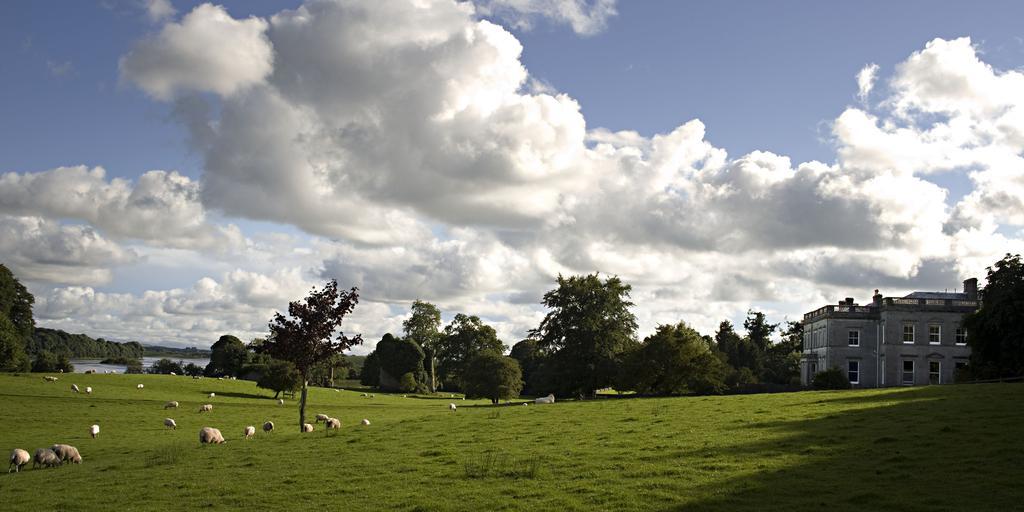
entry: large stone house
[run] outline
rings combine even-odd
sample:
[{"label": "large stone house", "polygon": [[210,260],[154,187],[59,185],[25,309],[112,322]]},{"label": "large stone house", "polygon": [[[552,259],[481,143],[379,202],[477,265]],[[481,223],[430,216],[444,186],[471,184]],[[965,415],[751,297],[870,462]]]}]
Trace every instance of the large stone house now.
[{"label": "large stone house", "polygon": [[876,290],[870,305],[857,305],[850,297],[836,305],[828,305],[805,314],[803,319],[804,335],[801,362],[801,383],[809,386],[817,372],[836,367],[844,371],[854,388],[868,388],[952,383],[956,370],[967,363],[971,351],[966,345],[966,331],[961,325],[964,315],[979,308],[977,278],[965,280],[963,293],[933,292],[915,292],[903,297],[884,297]]}]

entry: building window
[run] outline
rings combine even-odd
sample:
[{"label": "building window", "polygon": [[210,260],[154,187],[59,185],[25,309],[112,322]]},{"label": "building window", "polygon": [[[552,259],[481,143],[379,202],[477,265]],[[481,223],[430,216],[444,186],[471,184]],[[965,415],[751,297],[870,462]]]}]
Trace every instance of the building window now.
[{"label": "building window", "polygon": [[813,377],[816,375],[817,371],[817,367],[816,363],[812,362],[809,367],[809,380],[813,380]]},{"label": "building window", "polygon": [[859,361],[848,361],[848,379],[851,384],[859,384]]},{"label": "building window", "polygon": [[902,379],[902,385],[914,385],[914,360],[903,360]]},{"label": "building window", "polygon": [[929,361],[929,384],[941,384],[941,362],[937,361]]},{"label": "building window", "polygon": [[955,343],[958,345],[966,345],[966,338],[967,334],[965,329],[961,327],[958,327],[955,332]]},{"label": "building window", "polygon": [[935,324],[929,324],[929,344],[940,344],[941,340],[941,325]]},{"label": "building window", "polygon": [[849,330],[848,333],[848,345],[851,346],[858,347],[860,344],[860,331],[854,330]]},{"label": "building window", "polygon": [[915,334],[914,331],[914,325],[909,323],[903,325],[903,343],[907,343],[910,344],[914,343]]}]

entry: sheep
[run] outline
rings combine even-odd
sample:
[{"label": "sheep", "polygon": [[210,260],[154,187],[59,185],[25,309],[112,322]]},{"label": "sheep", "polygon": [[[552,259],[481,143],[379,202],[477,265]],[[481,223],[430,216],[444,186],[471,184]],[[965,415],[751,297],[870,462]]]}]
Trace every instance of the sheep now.
[{"label": "sheep", "polygon": [[311,424],[305,423],[303,426],[302,431],[305,433],[313,432],[315,427]]},{"label": "sheep", "polygon": [[216,396],[214,392],[210,392],[212,393],[209,393],[209,398],[215,398],[215,396]]},{"label": "sheep", "polygon": [[551,404],[555,402],[555,397],[553,394],[549,394],[548,396],[535,399],[535,403],[538,404]]},{"label": "sheep", "polygon": [[327,430],[334,429],[340,429],[341,423],[339,419],[335,418],[327,418],[325,421],[325,426]]},{"label": "sheep", "polygon": [[245,439],[249,439],[253,437],[255,435],[256,431],[254,426],[246,426],[244,430],[244,435]]},{"label": "sheep", "polygon": [[521,405],[526,406],[530,405],[526,402],[525,402]]},{"label": "sheep", "polygon": [[38,466],[51,467],[56,466],[61,464],[61,460],[52,450],[44,448],[40,448],[36,450],[33,460],[33,468],[40,467]]},{"label": "sheep", "polygon": [[315,418],[315,423],[323,422],[327,422],[326,421],[331,418],[327,415],[325,414],[317,414]]},{"label": "sheep", "polygon": [[90,396],[92,392],[92,388],[87,386],[85,391],[87,395],[88,393]]},{"label": "sheep", "polygon": [[362,393],[361,396],[362,397],[366,397],[369,396],[365,393]]},{"label": "sheep", "polygon": [[79,465],[83,460],[76,447],[64,444],[55,444],[49,448],[54,453],[56,454],[60,462],[68,461]]},{"label": "sheep", "polygon": [[375,398],[375,395],[374,394],[370,394],[369,397],[370,398]]},{"label": "sheep", "polygon": [[165,404],[164,408],[165,410],[171,408],[178,408],[179,404],[177,401],[170,401]]},{"label": "sheep", "polygon": [[367,419],[363,419],[361,422],[362,425],[364,426],[368,426],[370,425],[370,421]]},{"label": "sheep", "polygon": [[274,424],[272,421],[268,421],[264,423],[262,428],[265,433],[271,433],[274,429]]},{"label": "sheep", "polygon": [[277,402],[279,406],[285,405],[284,404],[284,400],[279,398]]},{"label": "sheep", "polygon": [[205,404],[200,407],[198,411],[199,413],[212,411],[214,405],[210,404]]},{"label": "sheep", "polygon": [[28,452],[24,450],[16,448],[11,452],[10,460],[9,473],[13,471],[18,473],[31,459],[31,458]]},{"label": "sheep", "polygon": [[174,376],[176,376],[176,373],[172,371],[172,372],[169,373],[169,375]]},{"label": "sheep", "polygon": [[194,375],[192,376],[193,380],[199,380],[201,377],[197,375]]},{"label": "sheep", "polygon": [[220,444],[225,443],[225,440],[218,429],[210,427],[204,427],[200,430],[199,439],[201,444]]},{"label": "sheep", "polygon": [[72,384],[71,386],[71,390],[75,393],[79,393],[80,391],[79,386],[78,388],[77,384]]},{"label": "sheep", "polygon": [[57,377],[51,376],[43,376],[44,380],[48,382],[55,382],[59,379]]},{"label": "sheep", "polygon": [[173,429],[176,430],[176,423],[174,419],[170,418],[165,418],[164,420],[164,424],[165,426]]},{"label": "sheep", "polygon": [[144,389],[144,385],[140,383],[140,384],[137,385],[137,389],[141,390]]},{"label": "sheep", "polygon": [[450,411],[454,413],[457,409],[457,407],[455,403],[450,403],[449,406]]},{"label": "sheep", "polygon": [[100,427],[96,424],[94,424],[90,427],[89,431],[92,438],[95,439],[100,431]]}]

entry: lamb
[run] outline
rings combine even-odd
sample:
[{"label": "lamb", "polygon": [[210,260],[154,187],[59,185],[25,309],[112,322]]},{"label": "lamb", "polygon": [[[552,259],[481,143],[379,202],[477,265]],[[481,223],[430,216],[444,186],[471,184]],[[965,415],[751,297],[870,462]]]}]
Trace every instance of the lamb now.
[{"label": "lamb", "polygon": [[277,402],[279,406],[284,405],[284,400],[279,398]]},{"label": "lamb", "polygon": [[44,448],[40,448],[36,450],[34,457],[33,468],[40,467],[38,466],[51,467],[61,465],[61,460],[52,450]]},{"label": "lamb", "polygon": [[311,424],[307,423],[303,425],[303,427],[302,431],[305,433],[313,432],[315,427]]},{"label": "lamb", "polygon": [[205,404],[200,407],[198,412],[202,413],[203,412],[208,412],[212,411],[214,405],[210,404]]},{"label": "lamb", "polygon": [[335,418],[327,418],[325,421],[325,426],[327,430],[334,429],[340,429],[341,423],[339,419]]},{"label": "lamb", "polygon": [[535,399],[535,403],[538,404],[551,404],[555,402],[555,397],[553,394],[549,394],[548,396]]},{"label": "lamb", "polygon": [[322,422],[326,422],[326,421],[331,418],[327,415],[325,414],[317,414],[315,418],[315,422],[317,423]]},{"label": "lamb", "polygon": [[449,406],[450,411],[454,413],[457,409],[457,407],[455,403],[450,403]]},{"label": "lamb", "polygon": [[140,383],[140,384],[137,385],[137,389],[141,390],[144,389],[144,385]]},{"label": "lamb", "polygon": [[221,433],[218,429],[210,427],[204,427],[200,430],[199,439],[201,444],[219,444],[226,443]]},{"label": "lamb", "polygon": [[71,386],[71,390],[75,393],[79,393],[80,391],[79,386],[78,388],[77,384],[72,384]]},{"label": "lamb", "polygon": [[76,447],[64,444],[55,444],[49,448],[54,453],[56,454],[60,462],[69,461],[76,464],[80,464],[82,462],[82,458]]},{"label": "lamb", "polygon": [[165,410],[171,408],[178,408],[179,404],[177,401],[170,401],[165,404],[164,408]]},{"label": "lamb", "polygon": [[368,419],[364,419],[360,422],[365,426],[369,426],[370,425],[370,421]]},{"label": "lamb", "polygon": [[165,426],[176,430],[176,423],[174,419],[170,418],[165,418],[164,420],[164,424]]},{"label": "lamb", "polygon": [[263,429],[265,433],[270,433],[274,430],[274,426],[273,422],[269,421],[268,421],[263,424]]},{"label": "lamb", "polygon": [[94,424],[90,427],[89,431],[92,438],[95,439],[100,431],[100,427],[96,424]]},{"label": "lamb", "polygon": [[256,431],[254,426],[247,426],[244,430],[244,435],[245,439],[249,439],[253,437],[255,435]]},{"label": "lamb", "polygon": [[90,396],[92,392],[92,388],[87,386],[85,391],[87,395],[88,393]]},{"label": "lamb", "polygon": [[15,448],[11,453],[10,460],[9,473],[13,471],[18,473],[31,459],[31,458],[28,452],[24,450]]},{"label": "lamb", "polygon": [[211,392],[210,394],[209,392],[209,398],[211,398],[211,399],[215,397],[216,396],[215,393]]}]

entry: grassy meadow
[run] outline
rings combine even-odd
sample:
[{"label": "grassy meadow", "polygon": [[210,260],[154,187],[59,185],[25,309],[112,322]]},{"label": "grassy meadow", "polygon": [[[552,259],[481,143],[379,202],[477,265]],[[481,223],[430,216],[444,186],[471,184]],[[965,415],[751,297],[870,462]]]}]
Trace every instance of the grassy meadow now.
[{"label": "grassy meadow", "polygon": [[[166,376],[64,374],[57,383],[46,383],[40,375],[0,375],[0,445],[6,457],[15,446],[30,451],[62,441],[79,447],[84,464],[25,471],[0,477],[0,502],[5,510],[180,510],[203,509],[295,510],[318,508],[369,510],[1010,510],[1022,507],[1024,467],[1024,385],[1002,384],[766,395],[648,399],[608,399],[537,406],[492,406],[482,401],[457,401],[458,412],[448,412],[449,398],[407,398],[379,393],[364,399],[359,392],[312,388],[308,416],[323,413],[342,419],[343,428],[335,433],[298,434],[296,399],[280,406],[251,382]],[[229,441],[225,445],[200,446],[197,433],[202,426],[218,427]],[[70,392],[71,383],[95,388],[92,396]],[[259,428],[265,420],[274,420],[278,431],[267,436]],[[245,425],[257,426],[256,439],[242,440]],[[102,426],[98,439],[89,439],[88,427],[95,422]],[[178,430],[168,430],[161,423],[166,416],[177,420]],[[181,402],[179,410],[162,409],[169,399]],[[202,403],[215,404],[212,413],[197,413]]]}]

